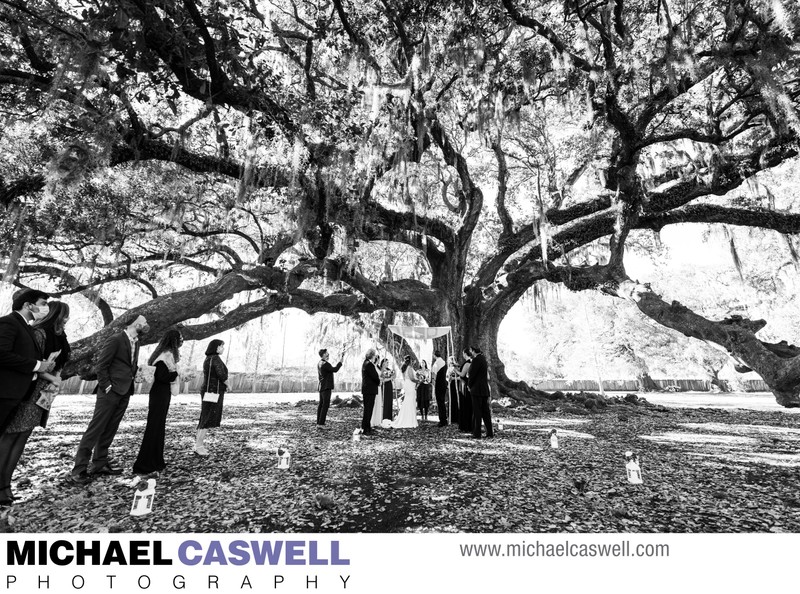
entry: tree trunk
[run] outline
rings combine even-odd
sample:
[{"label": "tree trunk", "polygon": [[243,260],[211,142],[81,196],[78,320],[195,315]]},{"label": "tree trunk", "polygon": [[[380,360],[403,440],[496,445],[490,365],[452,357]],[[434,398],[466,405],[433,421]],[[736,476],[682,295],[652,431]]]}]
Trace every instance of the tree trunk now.
[{"label": "tree trunk", "polygon": [[[468,308],[464,307],[463,325],[459,327],[459,338],[463,346],[478,346],[483,352],[487,360],[489,372],[489,381],[493,399],[504,397],[509,397],[515,400],[530,404],[543,401],[545,393],[530,387],[523,381],[515,381],[508,377],[505,371],[505,366],[499,355],[497,344],[500,325],[508,311],[518,299],[523,291],[499,302],[488,302],[482,300]],[[455,347],[458,351],[458,341]]]},{"label": "tree trunk", "polygon": [[661,391],[661,389],[650,376],[647,370],[637,370],[637,380],[639,387],[639,391],[644,392],[657,392]]},{"label": "tree trunk", "polygon": [[[712,387],[712,391],[715,391],[724,393],[728,393],[731,391],[728,385],[728,382],[719,378],[719,370],[714,370],[711,375],[710,379],[710,383]],[[716,387],[716,390],[713,388]]]}]

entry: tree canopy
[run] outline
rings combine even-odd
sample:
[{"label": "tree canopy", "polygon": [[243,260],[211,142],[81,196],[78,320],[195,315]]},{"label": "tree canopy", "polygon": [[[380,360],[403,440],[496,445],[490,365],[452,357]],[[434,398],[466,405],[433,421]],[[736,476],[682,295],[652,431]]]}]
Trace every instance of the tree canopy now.
[{"label": "tree canopy", "polygon": [[[800,214],[772,201],[757,175],[796,158],[800,120],[800,8],[788,0],[663,0],[594,2],[506,0],[424,1],[158,1],[80,2],[3,0],[0,4],[1,221],[6,280],[86,295],[102,311],[107,327],[77,344],[71,373],[91,374],[94,347],[116,326],[109,298],[117,285],[136,286],[142,297],[133,310],[148,316],[155,334],[181,323],[187,338],[201,338],[280,309],[381,315],[381,337],[398,312],[414,313],[432,325],[453,325],[457,345],[480,344],[489,356],[495,389],[522,400],[536,395],[527,385],[508,377],[497,351],[498,326],[517,301],[545,281],[576,291],[597,291],[636,303],[641,313],[667,328],[722,347],[742,368],[759,372],[783,406],[800,406],[800,351],[787,343],[766,343],[755,336],[766,322],[740,316],[709,320],[625,272],[627,244],[672,225],[691,223],[754,227],[786,236],[786,249],[796,258],[792,236],[800,230]],[[210,310],[219,313],[213,323],[191,323]],[[732,191],[751,183],[753,198]]]}]

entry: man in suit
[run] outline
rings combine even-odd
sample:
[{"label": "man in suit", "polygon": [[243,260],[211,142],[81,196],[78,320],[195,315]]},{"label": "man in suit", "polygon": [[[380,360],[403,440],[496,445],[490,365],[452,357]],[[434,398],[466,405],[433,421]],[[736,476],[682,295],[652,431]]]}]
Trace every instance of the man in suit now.
[{"label": "man in suit", "polygon": [[98,382],[96,390],[97,398],[93,415],[78,447],[71,476],[73,481],[80,484],[88,483],[92,474],[121,475],[122,469],[112,464],[108,458],[108,452],[128,405],[130,397],[134,390],[134,379],[138,369],[139,339],[149,328],[144,316],[132,316],[124,322],[124,329],[110,336],[106,341],[98,357],[96,368]]},{"label": "man in suit", "polygon": [[490,393],[488,378],[488,365],[485,357],[477,346],[471,346],[470,351],[472,358],[469,370],[468,383],[472,401],[473,411],[473,438],[481,439],[481,421],[486,425],[486,438],[493,438],[493,430],[489,405]]},{"label": "man in suit", "polygon": [[326,349],[319,349],[320,360],[317,364],[319,384],[318,382],[319,402],[317,412],[317,428],[322,429],[325,425],[327,413],[330,405],[331,395],[334,385],[334,373],[340,370],[342,363],[340,356],[340,361],[336,366],[332,366],[329,362],[330,355]]},{"label": "man in suit", "polygon": [[365,355],[365,359],[362,365],[362,385],[361,390],[364,403],[364,409],[361,427],[365,435],[372,434],[371,421],[375,400],[380,388],[380,376],[377,369],[377,355],[375,349],[370,348]]},{"label": "man in suit", "polygon": [[0,432],[3,432],[13,417],[13,413],[28,392],[34,388],[36,372],[49,372],[55,367],[55,362],[43,360],[42,353],[36,343],[30,323],[45,317],[49,310],[47,303],[48,295],[40,290],[24,289],[15,293],[12,299],[12,313],[0,318]]},{"label": "man in suit", "polygon": [[431,371],[434,384],[434,389],[437,405],[439,420],[438,427],[443,427],[448,424],[447,417],[446,403],[447,381],[447,366],[441,355],[441,351],[437,350],[434,353],[434,360],[431,367]]}]

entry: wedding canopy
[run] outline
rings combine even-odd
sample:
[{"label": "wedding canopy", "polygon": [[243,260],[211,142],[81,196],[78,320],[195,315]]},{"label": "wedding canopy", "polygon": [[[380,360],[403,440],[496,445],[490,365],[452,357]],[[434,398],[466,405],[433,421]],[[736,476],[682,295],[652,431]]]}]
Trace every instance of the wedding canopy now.
[{"label": "wedding canopy", "polygon": [[444,336],[450,333],[452,327],[448,326],[435,327],[417,326],[389,325],[389,329],[395,334],[407,339],[430,340]]},{"label": "wedding canopy", "polygon": [[[430,327],[426,326],[418,326],[388,325],[391,332],[407,340],[431,340],[445,336],[448,336],[447,347],[444,361],[448,360],[447,354],[452,354],[454,350],[452,341],[451,326]],[[450,395],[450,380],[447,384],[446,414],[449,419]]]}]

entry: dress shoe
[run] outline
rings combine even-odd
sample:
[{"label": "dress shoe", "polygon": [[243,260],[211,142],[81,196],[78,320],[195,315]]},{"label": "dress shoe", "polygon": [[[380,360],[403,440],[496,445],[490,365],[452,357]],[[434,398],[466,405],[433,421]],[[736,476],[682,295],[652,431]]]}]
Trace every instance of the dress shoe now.
[{"label": "dress shoe", "polygon": [[194,454],[198,456],[205,457],[209,456],[209,451],[205,448],[196,448],[193,450]]},{"label": "dress shoe", "polygon": [[120,468],[111,466],[110,464],[107,464],[91,471],[91,474],[96,475],[106,475],[113,476],[122,474],[123,470]]},{"label": "dress shoe", "polygon": [[67,480],[72,483],[80,485],[84,485],[89,483],[93,479],[89,475],[85,469],[77,473],[69,475]]}]

